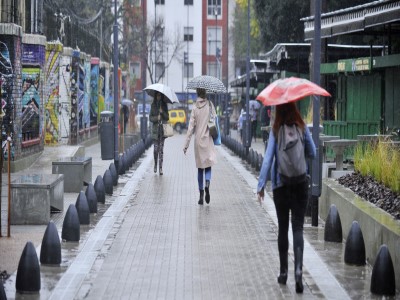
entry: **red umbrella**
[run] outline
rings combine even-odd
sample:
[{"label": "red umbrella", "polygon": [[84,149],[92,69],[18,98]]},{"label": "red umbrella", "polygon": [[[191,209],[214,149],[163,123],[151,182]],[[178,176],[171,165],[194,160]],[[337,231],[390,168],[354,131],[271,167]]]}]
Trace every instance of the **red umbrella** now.
[{"label": "red umbrella", "polygon": [[312,82],[306,79],[293,77],[288,78],[279,79],[268,85],[256,98],[258,100],[262,102],[266,106],[283,104],[296,101],[307,96],[314,95],[331,96],[329,92]]}]

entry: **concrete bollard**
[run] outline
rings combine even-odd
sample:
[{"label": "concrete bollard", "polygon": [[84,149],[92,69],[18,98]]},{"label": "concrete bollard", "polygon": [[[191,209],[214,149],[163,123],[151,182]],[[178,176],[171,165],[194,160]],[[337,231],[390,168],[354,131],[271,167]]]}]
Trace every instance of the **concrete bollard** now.
[{"label": "concrete bollard", "polygon": [[96,192],[92,183],[89,183],[89,184],[85,192],[85,194],[89,208],[89,212],[92,213],[97,213],[98,209],[97,208],[97,197]]},{"label": "concrete bollard", "polygon": [[113,184],[110,170],[106,170],[103,176],[103,180],[105,189],[105,193],[111,195],[113,194]]},{"label": "concrete bollard", "polygon": [[105,190],[104,183],[103,179],[101,175],[98,175],[96,178],[94,185],[94,187],[96,194],[97,198],[97,202],[105,204]]},{"label": "concrete bollard", "polygon": [[7,300],[7,298],[4,287],[2,280],[0,280],[0,300]]},{"label": "concrete bollard", "polygon": [[39,293],[41,286],[40,271],[40,267],[36,251],[34,246],[32,242],[28,241],[25,246],[19,261],[17,272],[16,281],[16,288],[17,292],[22,293]]},{"label": "concrete bollard", "polygon": [[88,202],[85,193],[82,191],[81,191],[78,196],[75,204],[78,214],[79,220],[81,225],[89,225],[90,223],[90,212]]},{"label": "concrete bollard", "polygon": [[347,237],[346,241],[344,259],[345,263],[353,265],[361,266],[366,264],[366,256],[365,245],[363,235],[360,227],[358,221],[352,221],[352,225]]},{"label": "concrete bollard", "polygon": [[125,167],[124,163],[123,156],[121,153],[119,157],[118,168],[118,174],[121,175],[125,174]]},{"label": "concrete bollard", "polygon": [[114,163],[111,163],[109,167],[109,171],[110,170],[113,182],[113,184],[115,187],[118,183],[118,173],[117,171]]},{"label": "concrete bollard", "polygon": [[78,213],[76,208],[74,204],[70,204],[69,208],[68,209],[64,218],[62,230],[62,239],[66,241],[79,242],[80,238],[80,223]]},{"label": "concrete bollard", "polygon": [[42,241],[40,255],[40,263],[48,265],[60,265],[61,261],[61,244],[60,240],[56,226],[53,221],[50,221],[47,226]]},{"label": "concrete bollard", "polygon": [[372,272],[371,279],[370,291],[374,294],[390,296],[395,295],[396,291],[395,275],[392,261],[390,253],[388,249],[387,245],[383,244],[380,248],[376,257]]},{"label": "concrete bollard", "polygon": [[336,207],[333,203],[330,207],[326,221],[325,225],[324,240],[330,242],[336,242],[341,243],[343,238],[342,235],[342,229],[340,217]]}]

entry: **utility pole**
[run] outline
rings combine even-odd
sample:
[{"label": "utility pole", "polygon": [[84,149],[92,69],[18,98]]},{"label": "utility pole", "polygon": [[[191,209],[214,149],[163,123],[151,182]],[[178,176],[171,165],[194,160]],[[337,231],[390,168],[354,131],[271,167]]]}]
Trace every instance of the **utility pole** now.
[{"label": "utility pole", "polygon": [[250,45],[250,0],[248,0],[247,3],[247,40],[246,61],[246,118],[244,124],[245,124],[244,133],[244,146],[246,150],[246,157],[249,153],[249,149],[251,145],[250,123],[249,112],[249,92],[250,84],[249,80],[250,74],[250,65],[249,67],[250,59],[250,55],[249,51]]},{"label": "utility pole", "polygon": [[118,130],[118,125],[119,121],[118,114],[119,111],[118,102],[119,87],[118,72],[119,61],[118,54],[118,34],[117,11],[117,0],[114,0],[114,10],[115,16],[113,30],[113,58],[113,62],[114,70],[113,68],[114,96],[114,164],[118,173],[119,167],[119,153],[118,146],[119,141]]}]

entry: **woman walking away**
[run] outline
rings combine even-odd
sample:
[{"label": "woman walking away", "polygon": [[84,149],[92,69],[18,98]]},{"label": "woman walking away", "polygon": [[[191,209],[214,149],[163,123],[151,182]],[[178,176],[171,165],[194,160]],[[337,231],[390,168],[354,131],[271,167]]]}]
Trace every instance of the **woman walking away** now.
[{"label": "woman walking away", "polygon": [[[205,200],[207,204],[210,202],[210,194],[211,168],[216,162],[216,153],[213,140],[209,133],[208,122],[211,114],[215,116],[216,112],[213,103],[206,99],[206,93],[205,89],[196,89],[197,95],[198,97],[192,110],[183,151],[186,154],[193,132],[195,136],[194,141],[194,147],[196,166],[198,169],[198,184],[200,196],[198,204],[203,206],[204,194],[205,189]],[[204,185],[204,181],[203,177],[205,177],[205,188]]]},{"label": "woman walking away", "polygon": [[[296,289],[297,294],[303,292],[302,272],[303,254],[304,245],[303,232],[304,219],[307,201],[308,187],[306,164],[306,158],[314,158],[316,154],[316,149],[309,130],[302,119],[295,103],[288,103],[276,106],[276,111],[275,120],[272,128],[272,132],[269,136],[268,144],[259,177],[257,192],[260,199],[264,199],[264,190],[267,180],[271,178],[272,184],[273,200],[275,205],[278,221],[278,246],[280,262],[280,273],[278,277],[278,283],[282,284],[286,284],[288,273],[288,253],[289,243],[288,239],[289,219],[290,211],[293,235],[293,250],[295,258],[295,266],[294,270]],[[293,157],[293,164],[289,163]],[[294,170],[300,170],[296,174]],[[296,152],[288,152],[294,150]]]},{"label": "woman walking away", "polygon": [[150,120],[153,124],[152,129],[152,135],[154,147],[154,173],[158,172],[157,171],[157,161],[159,168],[159,174],[163,176],[163,154],[165,137],[163,135],[163,128],[162,124],[168,122],[169,118],[167,102],[163,101],[164,95],[156,91],[155,93],[153,101],[151,105],[150,114]]}]

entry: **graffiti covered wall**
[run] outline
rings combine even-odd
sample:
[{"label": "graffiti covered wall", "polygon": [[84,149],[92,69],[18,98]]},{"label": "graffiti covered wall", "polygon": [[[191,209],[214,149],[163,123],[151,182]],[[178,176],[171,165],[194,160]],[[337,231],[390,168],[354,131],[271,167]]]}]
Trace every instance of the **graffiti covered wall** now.
[{"label": "graffiti covered wall", "polygon": [[40,116],[41,96],[42,94],[40,90],[41,88],[40,76],[41,76],[41,68],[29,68],[23,67],[22,72],[22,113],[21,118],[22,140],[25,141],[40,137]]},{"label": "graffiti covered wall", "polygon": [[54,145],[58,143],[59,139],[59,73],[60,57],[63,50],[62,44],[58,43],[48,43],[46,46],[46,84],[44,100],[45,100],[45,145]]},{"label": "graffiti covered wall", "polygon": [[63,55],[60,60],[59,95],[59,144],[66,144],[69,142],[70,128],[71,104],[71,81],[72,59],[72,48],[64,47]]},{"label": "graffiti covered wall", "polygon": [[91,61],[91,66],[90,87],[90,126],[94,126],[97,125],[98,116],[99,112],[99,69],[99,62],[100,62],[99,58],[92,58]]},{"label": "graffiti covered wall", "polygon": [[73,51],[72,55],[71,80],[71,87],[70,91],[71,99],[71,104],[70,127],[70,135],[69,144],[74,145],[78,144],[78,134],[79,122],[78,115],[79,107],[78,109],[79,95],[79,76],[81,68],[80,67],[80,51]]}]

